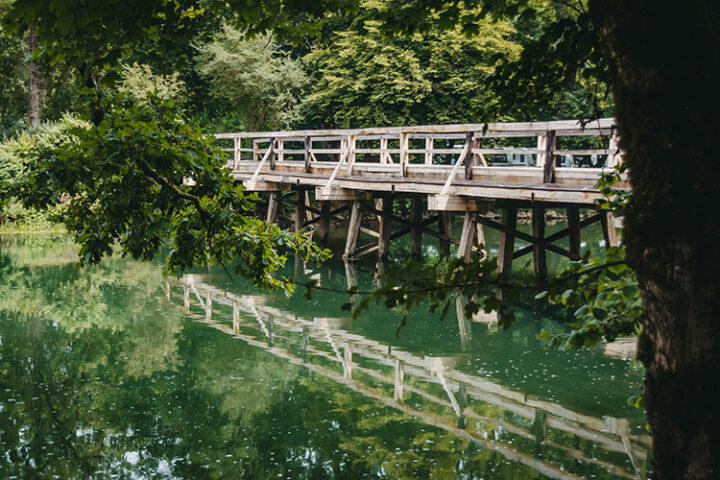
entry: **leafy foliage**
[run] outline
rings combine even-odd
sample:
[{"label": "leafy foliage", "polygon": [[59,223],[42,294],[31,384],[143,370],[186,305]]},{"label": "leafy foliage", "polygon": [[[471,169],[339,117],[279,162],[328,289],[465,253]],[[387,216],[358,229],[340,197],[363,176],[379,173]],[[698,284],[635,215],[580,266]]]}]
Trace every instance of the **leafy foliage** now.
[{"label": "leafy foliage", "polygon": [[97,263],[112,251],[117,241],[123,254],[146,260],[155,257],[166,242],[170,247],[167,268],[172,273],[209,262],[227,265],[239,258],[234,270],[262,287],[292,289],[291,281],[275,274],[292,252],[310,261],[320,261],[327,257],[306,235],[290,233],[246,215],[252,208],[255,197],[234,184],[225,164],[225,155],[197,128],[184,121],[182,109],[171,100],[149,97],[143,102],[121,95],[105,99],[103,121],[96,127],[75,129],[78,142],[69,142],[57,148],[33,150],[35,165],[19,185],[20,195],[27,205],[42,208],[66,200],[65,224],[81,246],[80,253],[83,263]]},{"label": "leafy foliage", "polygon": [[259,36],[250,40],[244,40],[241,32],[226,24],[213,42],[200,46],[198,55],[199,73],[211,81],[213,95],[225,101],[235,109],[241,112],[246,127],[252,131],[275,130],[288,126],[293,116],[293,110],[307,81],[305,74],[299,62],[289,57],[269,35]]},{"label": "leafy foliage", "polygon": [[[467,37],[458,29],[423,33],[400,39],[390,39],[381,32],[382,24],[371,18],[357,19],[351,26],[330,35],[321,48],[314,49],[304,59],[312,76],[311,90],[302,107],[302,122],[307,125],[344,127],[477,121],[485,115],[494,100],[494,92],[486,86],[493,72],[494,56],[516,57],[521,47],[508,39],[515,32],[508,22],[496,21],[482,22],[476,35]],[[365,7],[375,6],[376,2],[364,2]]]},{"label": "leafy foliage", "polygon": [[121,69],[121,79],[117,86],[117,90],[122,93],[126,93],[140,100],[143,100],[152,95],[164,98],[174,98],[184,96],[186,88],[182,81],[180,80],[177,72],[170,75],[158,75],[154,73],[149,65],[142,65],[135,63],[131,65],[124,65]]}]

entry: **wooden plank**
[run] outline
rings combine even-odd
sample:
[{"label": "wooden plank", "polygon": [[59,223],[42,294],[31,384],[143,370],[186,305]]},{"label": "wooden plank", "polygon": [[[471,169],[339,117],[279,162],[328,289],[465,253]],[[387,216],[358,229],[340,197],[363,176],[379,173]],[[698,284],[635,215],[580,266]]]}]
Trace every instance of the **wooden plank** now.
[{"label": "wooden plank", "polygon": [[561,135],[573,133],[584,135],[597,135],[597,129],[610,129],[617,125],[614,118],[603,118],[584,125],[578,120],[564,120],[541,122],[525,122],[503,123],[470,124],[432,125],[393,127],[378,127],[354,129],[330,129],[260,132],[219,133],[214,136],[219,139],[230,138],[252,138],[260,140],[273,137],[287,139],[291,138],[300,139],[306,136],[319,137],[330,137],[326,139],[334,139],[351,134],[358,136],[369,135],[399,135],[403,133],[412,134],[445,134],[475,132],[480,136],[488,136],[493,134],[528,133],[528,136],[536,136],[536,132],[555,130]]},{"label": "wooden plank", "polygon": [[430,195],[428,198],[428,210],[445,211],[474,212],[486,212],[493,208],[493,201],[480,200],[472,197],[465,197],[454,195]]}]

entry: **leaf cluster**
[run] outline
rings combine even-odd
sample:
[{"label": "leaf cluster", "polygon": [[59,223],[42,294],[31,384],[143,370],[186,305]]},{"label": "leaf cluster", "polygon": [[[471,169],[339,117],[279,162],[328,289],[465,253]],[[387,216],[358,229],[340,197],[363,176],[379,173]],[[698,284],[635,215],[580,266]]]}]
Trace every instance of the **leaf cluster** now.
[{"label": "leaf cluster", "polygon": [[171,99],[150,96],[141,101],[125,94],[103,98],[104,119],[97,126],[74,129],[75,140],[50,149],[39,149],[33,153],[33,167],[17,185],[18,194],[28,206],[42,208],[59,203],[65,204],[64,223],[80,245],[81,263],[96,264],[118,246],[122,254],[145,260],[153,259],[164,246],[168,246],[167,267],[172,274],[199,265],[218,264],[227,268],[233,261],[235,273],[251,279],[260,287],[292,290],[291,280],[276,274],[291,253],[310,261],[322,261],[330,254],[318,248],[307,235],[290,233],[250,216],[256,197],[234,183],[226,164],[226,154],[215,145],[214,140],[186,121],[182,108]]}]

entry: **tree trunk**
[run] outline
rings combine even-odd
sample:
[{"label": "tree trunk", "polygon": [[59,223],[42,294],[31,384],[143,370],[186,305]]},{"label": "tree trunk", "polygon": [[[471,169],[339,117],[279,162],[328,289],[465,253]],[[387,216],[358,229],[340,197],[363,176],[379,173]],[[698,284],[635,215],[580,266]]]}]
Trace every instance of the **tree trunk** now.
[{"label": "tree trunk", "polygon": [[[40,123],[40,104],[39,81],[39,64],[35,61],[31,59],[28,63],[29,78],[28,83],[28,113],[29,125],[36,128]],[[34,29],[30,28],[27,34],[27,44],[30,55],[38,46],[37,34]]]},{"label": "tree trunk", "polygon": [[720,2],[699,0],[672,2],[665,0],[592,0],[590,9],[600,33],[609,64],[621,142],[634,192],[626,213],[624,238],[628,260],[637,273],[644,305],[643,329],[639,341],[639,357],[645,366],[645,402],[653,441],[654,479],[701,479],[720,478],[720,388],[717,384],[720,364],[720,226],[716,210],[720,204],[720,169],[717,164],[716,144],[720,141],[720,109],[718,91],[720,84]]}]

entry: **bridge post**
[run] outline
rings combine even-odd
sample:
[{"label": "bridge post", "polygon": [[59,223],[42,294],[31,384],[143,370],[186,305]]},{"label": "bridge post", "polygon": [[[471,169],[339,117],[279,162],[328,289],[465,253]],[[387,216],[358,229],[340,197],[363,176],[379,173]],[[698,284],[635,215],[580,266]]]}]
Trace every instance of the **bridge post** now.
[{"label": "bridge post", "polygon": [[[502,275],[509,275],[511,269],[513,258],[515,238],[513,234],[501,231],[500,236],[498,259],[498,273]],[[515,231],[517,224],[517,207],[507,207],[503,209],[503,224]]]},{"label": "bridge post", "polygon": [[462,231],[457,256],[459,258],[463,258],[467,263],[470,259],[471,254],[476,232],[475,223],[473,218],[473,214],[465,211]]},{"label": "bridge post", "polygon": [[573,255],[580,256],[581,235],[579,209],[577,206],[571,206],[566,208],[566,212],[569,234],[569,250]]},{"label": "bridge post", "polygon": [[617,235],[615,225],[614,217],[610,211],[601,211],[602,216],[601,219],[601,225],[606,248],[614,247],[618,247]]},{"label": "bridge post", "polygon": [[296,200],[294,212],[294,229],[295,233],[299,233],[302,229],[305,221],[306,215],[306,194],[305,190],[296,190]]},{"label": "bridge post", "polygon": [[233,170],[237,170],[238,166],[238,163],[241,159],[241,150],[240,152],[241,144],[241,137],[237,137],[233,139],[234,141],[234,145],[233,166]]},{"label": "bridge post", "polygon": [[304,157],[305,171],[306,173],[310,171],[311,153],[312,142],[310,136],[305,136],[304,141]]},{"label": "bridge post", "polygon": [[433,161],[433,152],[432,152],[434,145],[434,140],[431,136],[426,138],[424,163],[427,165],[432,165]]},{"label": "bridge post", "polygon": [[410,221],[411,227],[411,250],[413,255],[420,255],[422,250],[422,232],[423,210],[423,199],[418,197],[413,197],[411,200]]},{"label": "bridge post", "polygon": [[400,133],[399,157],[399,161],[401,169],[401,177],[407,177],[407,166],[409,162],[409,133]]},{"label": "bridge post", "polygon": [[280,198],[281,192],[270,192],[268,202],[268,207],[266,221],[268,223],[274,223],[276,219],[279,206],[281,202]]},{"label": "bridge post", "polygon": [[319,244],[323,246],[327,245],[328,241],[330,225],[330,214],[332,205],[330,201],[322,201],[320,207],[321,210],[320,217],[318,224],[317,232]]},{"label": "bridge post", "polygon": [[619,137],[616,129],[613,129],[612,135],[610,136],[608,149],[609,153],[607,159],[607,167],[613,168],[622,163],[622,154],[619,148]]},{"label": "bridge post", "polygon": [[393,199],[389,197],[375,199],[375,208],[383,213],[377,216],[379,237],[378,238],[378,258],[381,262],[386,259],[388,254],[392,224],[391,217],[393,213]]},{"label": "bridge post", "polygon": [[465,160],[465,179],[470,180],[472,177],[472,168],[476,163],[476,155],[471,152],[474,147],[475,140],[474,137],[474,132],[467,132],[466,137],[466,143],[468,150],[467,158]]},{"label": "bridge post", "polygon": [[270,142],[269,149],[270,151],[268,161],[269,169],[274,171],[275,167],[275,159],[276,154],[275,147],[275,138],[270,138]]},{"label": "bridge post", "polygon": [[279,161],[283,161],[284,159],[284,142],[282,139],[278,139],[277,142],[277,151],[278,149],[277,156],[277,160]]},{"label": "bridge post", "polygon": [[543,167],[543,183],[553,183],[555,178],[555,157],[553,152],[556,148],[556,133],[553,129],[545,133],[545,135],[538,136],[537,152],[537,160],[536,165],[539,167]]},{"label": "bridge post", "polygon": [[[544,280],[547,278],[547,266],[546,251],[544,247],[537,244],[533,244],[534,269],[536,275],[539,279]],[[533,206],[532,211],[532,229],[534,238],[544,239],[545,235],[545,207]]]},{"label": "bridge post", "polygon": [[358,245],[359,237],[363,214],[362,215],[361,201],[356,200],[351,203],[351,210],[347,236],[346,241],[345,250],[343,258],[347,259],[353,257]]},{"label": "bridge post", "polygon": [[[438,227],[439,233],[445,236],[450,237],[452,232],[451,231],[451,213],[447,212],[441,211],[438,216]],[[439,251],[447,255],[450,253],[450,242],[445,239],[439,239]]]}]

